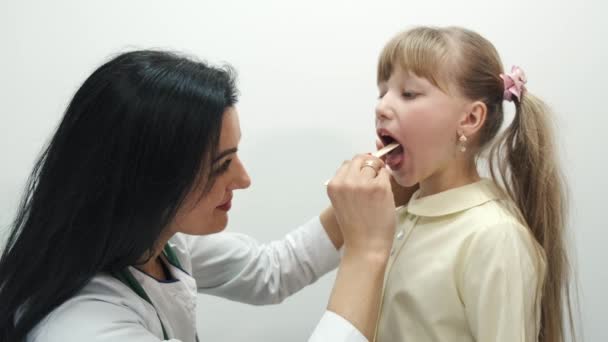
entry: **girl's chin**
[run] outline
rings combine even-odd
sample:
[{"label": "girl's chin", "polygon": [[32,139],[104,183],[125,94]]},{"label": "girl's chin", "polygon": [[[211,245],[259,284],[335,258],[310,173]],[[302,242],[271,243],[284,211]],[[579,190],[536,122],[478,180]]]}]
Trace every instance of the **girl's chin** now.
[{"label": "girl's chin", "polygon": [[399,170],[393,170],[391,173],[396,182],[401,186],[406,187],[411,187],[417,184],[418,180],[414,178],[411,174],[406,173],[401,169]]}]

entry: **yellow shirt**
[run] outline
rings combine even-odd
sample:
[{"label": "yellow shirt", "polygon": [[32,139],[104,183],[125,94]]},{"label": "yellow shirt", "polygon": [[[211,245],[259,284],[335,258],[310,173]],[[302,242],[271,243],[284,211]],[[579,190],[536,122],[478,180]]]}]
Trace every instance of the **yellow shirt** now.
[{"label": "yellow shirt", "polygon": [[418,198],[419,192],[414,195],[408,205],[397,210],[398,225],[393,248],[385,276],[385,285],[376,338],[376,342],[423,342],[427,341],[458,342],[464,341],[499,342],[536,341],[539,333],[541,288],[545,273],[544,253],[526,227],[520,223],[506,194],[490,180],[485,179],[478,182],[430,196]]}]

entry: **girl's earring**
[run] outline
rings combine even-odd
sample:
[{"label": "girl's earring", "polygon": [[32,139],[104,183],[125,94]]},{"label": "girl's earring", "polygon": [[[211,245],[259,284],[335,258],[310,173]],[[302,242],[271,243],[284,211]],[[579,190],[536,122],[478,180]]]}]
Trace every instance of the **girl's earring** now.
[{"label": "girl's earring", "polygon": [[462,153],[466,152],[467,148],[466,146],[467,138],[463,133],[461,133],[459,139],[459,148]]}]

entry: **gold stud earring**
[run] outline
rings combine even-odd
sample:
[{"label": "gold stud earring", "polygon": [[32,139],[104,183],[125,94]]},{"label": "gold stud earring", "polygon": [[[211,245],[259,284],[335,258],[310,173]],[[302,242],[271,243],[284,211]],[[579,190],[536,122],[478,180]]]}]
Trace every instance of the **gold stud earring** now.
[{"label": "gold stud earring", "polygon": [[461,133],[459,139],[458,139],[460,143],[459,146],[460,151],[464,153],[467,150],[466,143],[468,139],[467,138],[463,133]]}]

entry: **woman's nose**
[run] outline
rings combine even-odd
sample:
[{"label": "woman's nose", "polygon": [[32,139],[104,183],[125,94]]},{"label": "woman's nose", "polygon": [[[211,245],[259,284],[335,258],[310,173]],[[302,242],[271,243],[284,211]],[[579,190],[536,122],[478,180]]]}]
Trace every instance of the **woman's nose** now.
[{"label": "woman's nose", "polygon": [[251,184],[251,180],[244,166],[240,160],[238,160],[237,163],[237,167],[235,179],[234,178],[233,185],[234,183],[233,189],[244,189],[248,188]]}]

